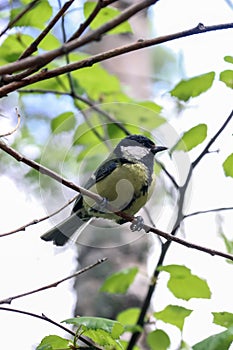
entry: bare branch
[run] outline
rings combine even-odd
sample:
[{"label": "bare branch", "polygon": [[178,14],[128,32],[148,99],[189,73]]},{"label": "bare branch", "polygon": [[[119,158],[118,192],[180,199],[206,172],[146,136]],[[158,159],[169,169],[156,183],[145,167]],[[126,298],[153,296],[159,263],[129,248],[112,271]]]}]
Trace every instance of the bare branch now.
[{"label": "bare branch", "polygon": [[67,10],[73,3],[76,0],[69,0],[71,1],[67,1],[57,13],[54,17],[48,24],[46,27],[39,35],[30,45],[21,55],[19,58],[19,60],[21,60],[29,56],[36,51],[37,51],[38,46],[40,43],[46,36],[49,32],[64,14]]},{"label": "bare branch", "polygon": [[26,6],[15,18],[11,20],[8,24],[2,31],[0,34],[0,37],[4,35],[7,31],[15,25],[19,20],[20,19],[36,5],[40,0],[34,0]]},{"label": "bare branch", "polygon": [[25,164],[39,172],[54,179],[56,181],[72,189],[77,192],[81,193],[84,195],[88,196],[94,200],[98,203],[101,203],[103,199],[102,197],[82,187],[76,185],[72,182],[64,178],[53,171],[42,165],[30,159],[25,157],[11,147],[7,145],[1,140],[0,141],[0,149],[1,149],[10,155],[16,160]]},{"label": "bare branch", "polygon": [[64,205],[60,208],[52,213],[39,219],[35,219],[28,223],[16,229],[9,232],[4,233],[0,234],[0,238],[11,235],[18,232],[23,231],[28,227],[39,223],[44,221],[56,215],[66,208],[68,206],[77,199],[77,195],[71,199]]},{"label": "bare branch", "polygon": [[230,260],[233,261],[233,255],[226,253],[213,249],[202,246],[199,245],[185,240],[173,235],[173,234],[166,233],[157,229],[151,227],[146,225],[144,225],[144,230],[147,232],[152,232],[164,238],[169,242],[175,242],[182,245],[196,250],[201,251],[210,255],[215,256],[219,256]]},{"label": "bare branch", "polygon": [[[76,335],[76,333],[71,330],[70,329],[65,327],[59,323],[58,323],[44,315],[45,314],[40,315],[30,312],[17,309],[10,308],[4,307],[0,307],[0,310],[5,311],[7,311],[21,314],[29,316],[40,319],[41,320],[46,321],[60,328],[66,332],[70,334],[75,337]],[[91,343],[86,339],[81,336],[79,336],[79,340],[80,340],[87,345],[95,348],[95,349],[102,350],[102,349],[96,346]]]},{"label": "bare branch", "polygon": [[209,151],[210,146],[215,142],[218,137],[223,131],[226,127],[228,123],[229,123],[233,116],[233,109],[230,114],[226,120],[221,127],[211,139],[208,143],[204,149],[192,164],[192,166],[194,169],[197,165],[202,159]]},{"label": "bare branch", "polygon": [[170,174],[166,168],[160,161],[156,159],[156,162],[161,168],[165,173],[172,183],[177,190],[179,187],[174,177]]},{"label": "bare branch", "polygon": [[10,131],[4,134],[2,134],[1,133],[0,138],[2,137],[5,137],[13,134],[18,128],[20,124],[20,114],[18,113],[18,109],[16,108],[17,119],[17,123],[15,127]]},{"label": "bare branch", "polygon": [[102,109],[97,105],[89,99],[87,97],[81,96],[73,92],[74,93],[68,92],[62,92],[54,90],[33,89],[32,89],[23,89],[19,92],[26,93],[41,93],[45,94],[46,93],[50,93],[60,95],[66,95],[74,98],[86,104],[94,110],[105,117],[108,121],[118,126],[118,128],[122,130],[126,135],[130,135],[130,133],[125,126],[111,115]]},{"label": "bare branch", "polygon": [[106,33],[120,24],[127,20],[134,15],[144,9],[157,2],[159,0],[144,0],[130,6],[119,15],[89,34],[85,36],[80,39],[78,38],[64,44],[59,48],[34,57],[27,57],[19,61],[0,67],[0,74],[10,74],[27,68],[31,69],[36,67],[38,70],[56,58],[72,51],[86,44],[96,40],[100,40],[102,35]]},{"label": "bare branch", "polygon": [[[142,40],[103,52],[89,57],[80,61],[76,62],[50,70],[51,71],[44,70],[30,77],[23,78],[20,74],[13,76],[7,76],[2,79],[6,82],[16,79],[22,79],[19,81],[14,81],[0,88],[0,97],[4,96],[10,92],[33,83],[44,80],[76,70],[87,67],[90,67],[97,63],[117,56],[137,50],[185,37],[204,33],[214,31],[233,28],[233,23],[225,23],[227,24],[222,24],[210,26],[205,26],[201,24],[191,29],[184,31],[156,38],[146,40]],[[29,57],[17,62],[11,63],[0,68],[0,74],[12,73],[28,66],[35,65],[40,62],[45,62],[46,65],[48,60],[50,61],[56,57],[63,55],[67,52],[69,52],[76,48],[75,42],[79,39],[75,39],[75,40],[60,47],[60,48],[35,57]],[[80,40],[78,47],[85,44],[86,37]],[[84,41],[80,44],[81,40]]]},{"label": "bare branch", "polygon": [[[104,198],[82,187],[78,186],[64,178],[59,175],[51,170],[42,165],[23,156],[12,148],[8,146],[0,140],[0,148],[17,160],[22,162],[33,168],[43,174],[48,176],[70,188],[87,196],[93,199],[97,203],[102,203]],[[220,256],[233,261],[233,255],[232,255],[208,248],[186,241],[175,236],[174,235],[179,226],[179,221],[173,229],[172,234],[166,233],[148,225],[144,225],[143,228],[147,233],[150,232],[154,233],[166,239],[168,244],[172,241],[183,245],[187,247],[195,249],[213,255]],[[132,222],[136,218],[121,211],[117,211],[114,207],[107,203],[106,208],[110,211],[126,220],[127,221]]]},{"label": "bare branch", "polygon": [[[162,244],[160,256],[156,267],[153,274],[153,282],[149,286],[137,321],[137,325],[143,327],[146,314],[150,304],[152,296],[155,290],[156,286],[156,282],[158,278],[159,274],[158,266],[162,265],[166,256],[168,250],[172,241],[185,246],[189,248],[196,249],[203,252],[207,253],[213,256],[214,255],[220,256],[233,261],[233,255],[228,254],[191,243],[177,237],[175,235],[180,225],[184,218],[183,209],[184,202],[186,191],[190,181],[192,174],[194,168],[208,151],[210,146],[215,142],[217,138],[228,124],[233,114],[233,110],[230,115],[225,122],[218,131],[213,137],[205,148],[190,167],[186,180],[183,186],[178,187],[179,197],[177,217],[171,234],[165,234],[158,230],[148,228],[150,231],[155,233],[165,238],[166,242]],[[132,350],[138,339],[140,335],[140,332],[134,332],[131,337],[128,345],[127,350]]]},{"label": "bare branch", "polygon": [[184,215],[184,219],[194,216],[202,214],[212,213],[215,212],[224,211],[228,211],[233,210],[233,207],[219,207],[221,208],[217,208],[206,210],[197,211],[186,215]]},{"label": "bare branch", "polygon": [[97,16],[101,10],[110,4],[115,2],[118,0],[112,0],[108,1],[98,0],[98,1],[95,7],[92,12],[86,20],[86,21],[82,23],[76,32],[72,35],[68,41],[69,42],[75,39],[80,37],[81,35],[93,21]]},{"label": "bare branch", "polygon": [[101,264],[107,260],[106,256],[105,258],[98,259],[97,262],[85,267],[69,276],[59,280],[50,284],[31,291],[27,292],[17,295],[9,297],[5,299],[0,300],[0,304],[11,304],[12,301],[16,299],[17,299],[33,294],[52,288],[56,287],[60,284],[70,279],[75,278],[80,275],[97,266]]}]

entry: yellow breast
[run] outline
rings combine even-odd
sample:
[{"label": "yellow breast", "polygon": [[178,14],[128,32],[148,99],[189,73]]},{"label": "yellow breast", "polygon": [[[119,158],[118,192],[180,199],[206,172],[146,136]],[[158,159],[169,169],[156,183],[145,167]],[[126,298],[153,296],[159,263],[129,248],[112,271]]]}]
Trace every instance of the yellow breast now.
[{"label": "yellow breast", "polygon": [[[97,193],[101,196],[107,199],[110,205],[120,211],[124,211],[130,215],[134,215],[145,204],[151,195],[154,183],[149,184],[149,191],[143,191],[148,184],[148,174],[147,169],[144,164],[135,163],[137,164],[123,164],[118,166],[113,172],[90,188],[90,191]],[[96,208],[94,201],[89,198],[85,197],[84,200],[85,205],[92,208]],[[95,215],[98,216],[102,216],[111,218],[112,214],[104,212],[106,213],[101,215]]]}]

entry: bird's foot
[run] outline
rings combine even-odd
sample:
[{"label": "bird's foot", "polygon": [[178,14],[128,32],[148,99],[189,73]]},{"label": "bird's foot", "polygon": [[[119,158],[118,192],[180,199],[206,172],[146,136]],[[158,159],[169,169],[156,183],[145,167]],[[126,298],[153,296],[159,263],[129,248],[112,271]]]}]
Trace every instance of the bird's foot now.
[{"label": "bird's foot", "polygon": [[144,225],[144,221],[142,217],[140,216],[136,216],[132,222],[132,225],[131,223],[130,228],[133,232],[142,230]]},{"label": "bird's foot", "polygon": [[104,197],[102,199],[98,204],[98,210],[102,212],[106,212],[106,209],[108,204],[108,200]]}]

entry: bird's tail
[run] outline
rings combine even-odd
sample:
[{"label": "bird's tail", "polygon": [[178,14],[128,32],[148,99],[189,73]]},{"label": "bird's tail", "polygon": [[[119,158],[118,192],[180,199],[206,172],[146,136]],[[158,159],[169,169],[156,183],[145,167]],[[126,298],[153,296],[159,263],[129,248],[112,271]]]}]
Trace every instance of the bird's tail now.
[{"label": "bird's tail", "polygon": [[45,241],[53,241],[54,244],[58,246],[63,246],[71,237],[84,223],[84,221],[78,217],[74,212],[73,214],[56,226],[51,229],[41,236],[41,238]]}]

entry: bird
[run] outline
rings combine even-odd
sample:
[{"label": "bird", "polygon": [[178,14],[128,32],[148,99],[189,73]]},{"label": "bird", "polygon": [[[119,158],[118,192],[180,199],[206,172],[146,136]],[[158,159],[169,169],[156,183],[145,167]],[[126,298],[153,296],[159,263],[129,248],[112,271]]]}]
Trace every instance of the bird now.
[{"label": "bird", "polygon": [[[157,153],[168,149],[163,146],[156,146],[152,140],[145,136],[136,134],[123,137],[105,161],[103,161],[85,184],[84,188],[96,193],[103,198],[103,203],[97,204],[92,198],[79,194],[75,202],[70,216],[41,236],[44,241],[51,241],[58,246],[64,246],[80,227],[93,218],[103,218],[115,221],[118,224],[123,224],[128,221],[114,213],[118,211],[134,216],[146,203],[152,194],[155,183],[154,172],[154,158]],[[131,225],[132,231],[140,230],[143,226],[143,220],[139,215]],[[113,212],[107,209],[106,203],[117,209]]]}]

